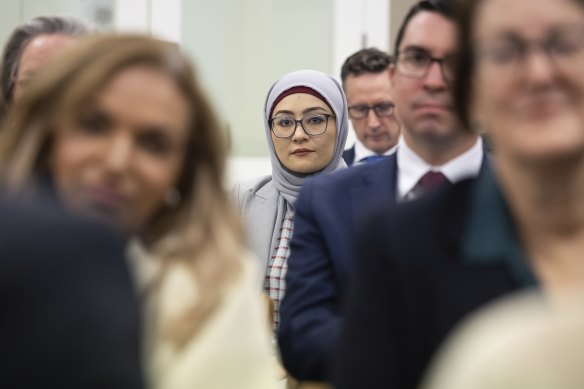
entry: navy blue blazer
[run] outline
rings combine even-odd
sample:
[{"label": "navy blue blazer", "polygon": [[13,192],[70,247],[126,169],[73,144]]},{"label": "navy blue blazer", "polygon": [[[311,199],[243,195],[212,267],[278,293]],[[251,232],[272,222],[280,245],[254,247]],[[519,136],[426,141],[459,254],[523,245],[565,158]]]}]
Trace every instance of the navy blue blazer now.
[{"label": "navy blue blazer", "polygon": [[278,340],[284,367],[295,377],[302,380],[331,380],[330,363],[339,334],[342,321],[341,308],[352,270],[353,238],[359,220],[383,205],[395,203],[397,174],[396,154],[379,161],[357,166],[327,175],[320,175],[305,181],[295,205],[296,209],[293,235],[290,245],[291,251],[286,279],[286,293],[280,308],[280,326],[278,332]]},{"label": "navy blue blazer", "polygon": [[497,298],[520,289],[537,286],[537,279],[529,267],[516,232],[511,215],[500,192],[484,172],[478,179],[465,181],[412,202],[401,204],[396,207],[380,209],[368,222],[362,225],[355,246],[363,254],[357,266],[353,289],[347,305],[346,317],[339,347],[336,385],[337,389],[387,388],[416,389],[434,353],[453,328],[470,313]]}]

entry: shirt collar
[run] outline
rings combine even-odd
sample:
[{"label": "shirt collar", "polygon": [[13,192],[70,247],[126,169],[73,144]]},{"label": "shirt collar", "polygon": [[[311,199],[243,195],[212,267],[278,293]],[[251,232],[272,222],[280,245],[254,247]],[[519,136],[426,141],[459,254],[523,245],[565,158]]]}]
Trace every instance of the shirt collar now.
[{"label": "shirt collar", "polygon": [[464,179],[476,176],[480,173],[483,157],[483,149],[482,140],[479,136],[476,143],[470,148],[460,155],[440,166],[432,166],[426,162],[409,147],[405,141],[403,141],[397,151],[398,177],[397,198],[401,201],[410,193],[423,175],[429,171],[439,171],[443,173],[451,183],[455,183]]},{"label": "shirt collar", "polygon": [[[369,149],[364,145],[356,138],[355,145],[355,155],[354,164],[360,164],[361,159],[371,156],[376,155],[380,155]],[[401,137],[399,142],[393,147],[388,150],[381,155],[387,156],[392,154],[396,152],[398,146],[401,142]]]}]

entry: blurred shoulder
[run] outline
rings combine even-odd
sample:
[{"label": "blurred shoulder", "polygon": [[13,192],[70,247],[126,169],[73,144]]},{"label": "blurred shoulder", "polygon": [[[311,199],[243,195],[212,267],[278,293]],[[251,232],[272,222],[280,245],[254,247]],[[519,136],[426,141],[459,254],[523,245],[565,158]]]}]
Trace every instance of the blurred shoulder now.
[{"label": "blurred shoulder", "polygon": [[[45,250],[45,254],[49,255],[47,250],[71,250],[77,247],[87,250],[101,247],[100,251],[107,247],[123,247],[125,240],[120,233],[94,220],[90,220],[74,214],[64,208],[54,198],[36,197],[34,201],[24,201],[19,199],[2,196],[0,200],[0,212],[3,216],[0,220],[0,243],[5,251],[9,249],[35,251]],[[29,244],[33,238],[36,244]]]},{"label": "blurred shoulder", "polygon": [[233,189],[234,194],[240,201],[247,196],[251,194],[261,193],[266,191],[275,190],[273,183],[272,177],[270,174],[265,176],[257,177],[249,180],[239,181],[234,184]]},{"label": "blurred shoulder", "polygon": [[328,174],[320,174],[310,178],[311,184],[319,187],[340,189],[356,184],[370,182],[374,182],[380,179],[391,179],[391,175],[395,170],[396,165],[394,154],[381,161],[351,166],[345,169],[341,169]]}]

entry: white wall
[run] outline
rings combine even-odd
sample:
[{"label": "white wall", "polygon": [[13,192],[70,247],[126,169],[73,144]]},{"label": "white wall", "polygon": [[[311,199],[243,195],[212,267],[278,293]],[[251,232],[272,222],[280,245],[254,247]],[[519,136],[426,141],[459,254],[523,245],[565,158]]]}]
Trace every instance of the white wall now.
[{"label": "white wall", "polygon": [[[263,127],[262,111],[265,95],[271,83],[286,72],[302,68],[315,68],[339,78],[341,66],[347,56],[364,47],[375,46],[386,51],[390,49],[390,33],[414,0],[131,0],[3,0],[0,4],[0,38],[5,39],[13,28],[21,22],[42,14],[68,14],[95,20],[97,8],[111,9],[111,21],[103,23],[103,27],[123,31],[140,31],[180,43],[196,64],[201,78],[225,123],[229,125],[233,142],[233,154],[237,165],[230,177],[269,173],[269,159]],[[347,146],[352,144],[354,136],[351,130]]]},{"label": "white wall", "polygon": [[181,20],[182,5],[183,1],[179,0],[117,0],[114,5],[115,23],[115,27],[116,31],[134,32],[141,32],[150,34],[159,38],[179,43],[181,43]]},{"label": "white wall", "polygon": [[[381,50],[389,51],[389,32],[390,0],[335,0],[334,7],[333,48],[333,68],[332,73],[340,82],[340,70],[346,58],[358,50],[369,47],[376,47]],[[346,144],[346,148],[351,147],[356,139],[352,126]]]}]

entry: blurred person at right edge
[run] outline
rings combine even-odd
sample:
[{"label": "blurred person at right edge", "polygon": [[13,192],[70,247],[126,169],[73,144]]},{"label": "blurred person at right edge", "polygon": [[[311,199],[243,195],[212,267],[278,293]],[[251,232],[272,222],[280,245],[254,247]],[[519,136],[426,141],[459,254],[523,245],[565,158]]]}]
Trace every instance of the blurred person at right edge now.
[{"label": "blurred person at right edge", "polygon": [[422,389],[571,389],[584,387],[584,370],[581,365],[584,358],[584,297],[581,293],[573,295],[573,298],[563,298],[562,304],[549,304],[545,297],[536,291],[522,291],[504,297],[488,304],[471,315],[455,328],[436,354],[421,385]]},{"label": "blurred person at right edge", "polygon": [[258,272],[255,259],[245,250],[242,229],[224,187],[223,175],[227,152],[223,129],[219,124],[189,62],[175,44],[140,36],[105,36],[87,38],[65,53],[50,66],[37,74],[15,106],[0,143],[0,164],[4,182],[12,192],[26,196],[37,187],[48,186],[60,202],[74,211],[105,221],[127,232],[132,238],[128,250],[131,269],[143,303],[145,366],[150,387],[157,389],[208,388],[219,389],[246,388],[273,388],[276,384],[275,367],[271,358],[270,332],[263,303],[257,294]]},{"label": "blurred person at right edge", "polygon": [[584,110],[584,0],[469,0],[459,4],[459,53],[454,91],[455,105],[463,123],[478,122],[489,132],[496,154],[491,168],[476,179],[462,182],[446,190],[391,210],[381,210],[359,228],[357,251],[360,255],[358,274],[348,308],[337,370],[337,388],[415,388],[441,342],[466,315],[489,302],[517,290],[535,288],[549,306],[559,306],[584,290]]},{"label": "blurred person at right edge", "polygon": [[[412,200],[438,188],[479,174],[487,163],[479,136],[462,125],[453,111],[451,84],[453,73],[453,60],[456,53],[456,30],[449,1],[420,1],[413,6],[404,20],[396,41],[395,63],[390,66],[389,73],[392,83],[392,96],[398,118],[401,119],[403,140],[395,152],[379,161],[364,164],[326,175],[307,179],[298,195],[286,280],[287,290],[281,305],[278,341],[284,366],[295,377],[301,380],[332,381],[332,366],[343,321],[346,297],[353,280],[355,264],[363,259],[363,251],[354,258],[354,236],[360,220],[384,206]],[[368,307],[373,311],[383,310],[383,305]]]}]

